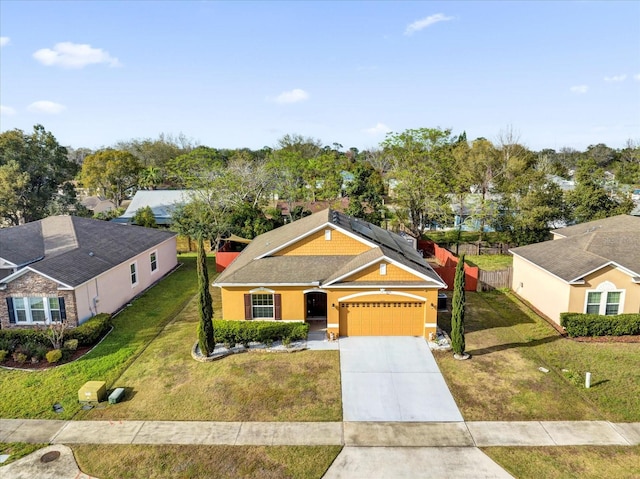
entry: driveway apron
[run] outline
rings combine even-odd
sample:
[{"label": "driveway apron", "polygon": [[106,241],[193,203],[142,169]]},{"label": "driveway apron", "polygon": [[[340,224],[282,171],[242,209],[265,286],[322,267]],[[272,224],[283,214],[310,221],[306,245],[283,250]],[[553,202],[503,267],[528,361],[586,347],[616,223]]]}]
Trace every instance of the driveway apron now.
[{"label": "driveway apron", "polygon": [[397,337],[350,337],[340,338],[340,356],[342,384],[343,418],[344,422],[357,421],[418,422],[445,422],[464,421],[425,340],[421,338],[399,336]]}]

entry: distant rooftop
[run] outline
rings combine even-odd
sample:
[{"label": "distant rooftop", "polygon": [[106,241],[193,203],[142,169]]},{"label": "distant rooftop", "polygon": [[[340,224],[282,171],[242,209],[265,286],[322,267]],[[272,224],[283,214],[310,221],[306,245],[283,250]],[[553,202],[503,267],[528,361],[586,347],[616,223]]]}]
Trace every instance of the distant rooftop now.
[{"label": "distant rooftop", "polygon": [[172,213],[176,206],[189,202],[190,190],[138,190],[123,215],[111,221],[119,223],[131,223],[133,217],[140,208],[150,207],[154,215],[157,225],[163,225],[170,224]]}]

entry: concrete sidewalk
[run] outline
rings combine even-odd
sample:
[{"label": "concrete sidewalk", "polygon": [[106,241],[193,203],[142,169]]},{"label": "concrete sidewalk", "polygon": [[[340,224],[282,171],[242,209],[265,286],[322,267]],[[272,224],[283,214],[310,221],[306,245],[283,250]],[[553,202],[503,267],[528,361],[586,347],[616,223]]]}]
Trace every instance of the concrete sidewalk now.
[{"label": "concrete sidewalk", "polygon": [[[440,477],[508,479],[512,477],[478,448],[488,446],[640,445],[640,423],[612,423],[604,421],[566,422],[533,421],[527,422],[437,422],[423,423],[397,422],[310,422],[306,423],[163,421],[72,421],[0,419],[0,442],[49,443],[53,444],[0,469],[0,476],[16,479],[93,479],[78,469],[72,450],[64,444],[117,444],[248,445],[340,445],[344,447],[325,475],[324,479],[352,479],[413,478],[419,470],[422,477]],[[43,462],[46,453],[60,454],[50,462]]]},{"label": "concrete sidewalk", "polygon": [[65,444],[168,444],[237,445],[338,445],[368,447],[477,447],[500,446],[640,445],[640,423],[613,423],[605,421],[537,421],[515,422],[446,422],[434,423],[384,422],[219,422],[193,421],[75,421],[0,419],[0,442],[15,442]]}]

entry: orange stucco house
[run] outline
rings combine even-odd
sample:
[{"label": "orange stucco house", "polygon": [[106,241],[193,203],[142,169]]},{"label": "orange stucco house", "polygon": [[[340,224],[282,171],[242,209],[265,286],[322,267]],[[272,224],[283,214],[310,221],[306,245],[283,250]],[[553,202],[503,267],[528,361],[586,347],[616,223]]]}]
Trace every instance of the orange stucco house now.
[{"label": "orange stucco house", "polygon": [[212,284],[221,289],[223,320],[281,320],[313,323],[334,336],[375,335],[406,335],[426,337],[436,331],[438,290],[447,286],[414,248],[402,237],[364,221],[328,209],[319,212],[256,237]]},{"label": "orange stucco house", "polygon": [[561,312],[571,312],[610,315],[640,312],[640,217],[620,215],[613,217],[584,223],[552,231],[554,236],[553,240],[512,249],[513,259],[512,289],[550,319],[559,324]]}]

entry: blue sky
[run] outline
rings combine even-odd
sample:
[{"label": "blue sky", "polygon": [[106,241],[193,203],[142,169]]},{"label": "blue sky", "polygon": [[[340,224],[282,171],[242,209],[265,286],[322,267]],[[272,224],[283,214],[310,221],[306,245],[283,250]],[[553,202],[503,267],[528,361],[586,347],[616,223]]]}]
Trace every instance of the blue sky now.
[{"label": "blue sky", "polygon": [[640,142],[640,2],[590,1],[347,2],[69,1],[0,1],[0,7],[0,130],[18,128],[27,131],[40,122],[65,146],[97,148],[132,138],[156,138],[160,133],[183,134],[201,144],[221,148],[274,146],[283,134],[294,133],[361,149],[378,146],[386,132],[425,127],[451,128],[455,134],[466,130],[469,140],[481,136],[493,140],[510,126],[530,149],[573,147],[579,149],[600,142],[619,149],[629,139]]}]

